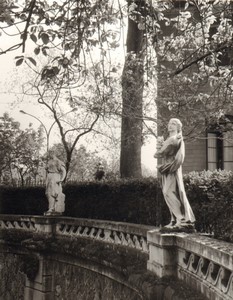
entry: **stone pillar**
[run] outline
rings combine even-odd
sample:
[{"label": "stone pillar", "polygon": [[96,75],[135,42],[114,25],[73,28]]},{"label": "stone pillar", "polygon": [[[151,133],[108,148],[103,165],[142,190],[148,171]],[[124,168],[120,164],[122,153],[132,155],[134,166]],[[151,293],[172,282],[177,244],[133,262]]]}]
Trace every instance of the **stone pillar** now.
[{"label": "stone pillar", "polygon": [[57,217],[51,216],[45,216],[47,217],[41,216],[34,216],[35,222],[36,234],[41,233],[44,235],[46,234],[48,238],[49,237],[54,237],[56,234],[56,226],[58,219]]},{"label": "stone pillar", "polygon": [[37,274],[34,280],[29,280],[27,276],[25,286],[24,293],[24,300],[52,300],[54,299],[53,276],[53,269],[52,262],[47,261],[43,256],[39,256],[39,269]]},{"label": "stone pillar", "polygon": [[[53,280],[54,276],[53,271],[53,263],[47,255],[42,255],[38,252],[34,252],[38,259],[39,263],[38,270],[34,278],[30,278],[30,276],[27,276],[25,285],[24,294],[24,300],[54,300],[54,287]],[[35,228],[36,230],[35,235],[35,239],[33,238],[31,242],[33,246],[34,243],[37,248],[37,244],[44,243],[46,239],[50,239],[56,236],[56,226],[58,218],[54,217],[34,216],[35,222]]]},{"label": "stone pillar", "polygon": [[147,269],[154,273],[160,278],[167,276],[177,276],[177,252],[175,242],[175,235],[171,234],[161,234],[158,229],[147,231],[147,242],[149,246],[149,260],[147,263]]}]

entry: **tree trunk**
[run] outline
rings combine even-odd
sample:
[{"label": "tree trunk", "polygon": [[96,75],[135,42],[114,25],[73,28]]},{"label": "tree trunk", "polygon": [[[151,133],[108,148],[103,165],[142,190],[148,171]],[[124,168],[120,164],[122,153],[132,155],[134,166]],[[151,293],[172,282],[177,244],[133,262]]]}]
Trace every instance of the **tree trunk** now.
[{"label": "tree trunk", "polygon": [[73,151],[66,151],[66,160],[65,164],[66,168],[66,175],[64,181],[65,183],[68,177],[68,175],[70,168],[72,156]]},{"label": "tree trunk", "polygon": [[142,135],[142,116],[143,94],[143,77],[144,71],[143,67],[144,59],[142,51],[143,43],[143,30],[138,30],[138,24],[129,18],[128,21],[127,50],[127,54],[122,76],[122,113],[121,136],[120,172],[122,178],[128,178],[132,177],[137,178],[141,177],[141,157]]},{"label": "tree trunk", "polygon": [[21,186],[24,187],[25,186],[24,181],[24,177],[21,171],[19,171],[20,178],[21,182]]}]

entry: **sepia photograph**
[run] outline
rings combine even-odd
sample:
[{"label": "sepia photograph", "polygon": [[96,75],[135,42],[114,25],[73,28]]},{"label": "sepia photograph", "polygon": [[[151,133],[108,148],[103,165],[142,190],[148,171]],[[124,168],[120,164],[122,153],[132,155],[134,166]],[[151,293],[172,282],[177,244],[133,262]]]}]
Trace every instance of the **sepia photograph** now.
[{"label": "sepia photograph", "polygon": [[233,300],[233,0],[0,0],[0,263],[0,300]]}]

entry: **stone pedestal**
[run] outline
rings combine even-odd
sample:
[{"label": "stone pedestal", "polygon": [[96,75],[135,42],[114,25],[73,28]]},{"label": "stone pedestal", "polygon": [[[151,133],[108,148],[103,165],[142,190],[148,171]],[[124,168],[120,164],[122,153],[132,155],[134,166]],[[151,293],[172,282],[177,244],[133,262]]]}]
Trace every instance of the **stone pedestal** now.
[{"label": "stone pedestal", "polygon": [[177,268],[177,253],[175,242],[175,236],[172,234],[161,234],[158,229],[148,231],[147,236],[147,240],[149,247],[149,260],[147,263],[147,269],[151,271],[161,278],[167,276],[176,276]]},{"label": "stone pedestal", "polygon": [[35,218],[35,222],[36,234],[40,233],[45,234],[48,236],[55,236],[56,232],[56,226],[58,219],[55,217],[57,217],[61,214],[57,213],[56,214],[52,214],[45,217],[37,216],[33,217]]}]

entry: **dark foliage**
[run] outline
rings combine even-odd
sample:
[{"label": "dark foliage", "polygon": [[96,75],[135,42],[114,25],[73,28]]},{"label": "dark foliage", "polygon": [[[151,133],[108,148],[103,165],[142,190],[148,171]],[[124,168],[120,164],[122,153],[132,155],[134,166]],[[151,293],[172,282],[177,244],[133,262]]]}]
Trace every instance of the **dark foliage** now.
[{"label": "dark foliage", "polygon": [[[157,181],[153,178],[149,179],[137,180],[125,180],[109,182],[104,181],[98,182],[82,182],[74,184],[67,184],[62,188],[66,196],[66,207],[65,216],[84,218],[101,219],[152,225],[158,225],[162,223],[168,213],[167,208],[161,196],[161,190]],[[10,187],[0,187],[0,214],[6,214],[29,215],[42,215],[48,209],[48,205],[44,187],[20,187],[16,188]]]},{"label": "dark foliage", "polygon": [[[162,194],[159,182],[153,178],[148,179],[134,180],[122,180],[110,182],[105,181],[97,182],[82,182],[75,184],[68,184],[64,186],[64,192],[66,196],[66,209],[64,215],[72,217],[110,220],[114,221],[125,222],[149,225],[164,225],[169,222],[169,212],[164,200]],[[195,172],[185,175],[184,179],[187,195],[196,217],[196,231],[210,233],[217,238],[233,242],[233,173],[221,171],[211,172],[207,171],[199,173]],[[10,188],[2,187],[0,190],[0,214],[42,215],[48,208],[44,188],[40,187],[26,188]]]},{"label": "dark foliage", "polygon": [[0,187],[0,213],[3,214],[31,215],[41,215],[48,209],[48,205],[45,194],[45,189],[42,187]]},{"label": "dark foliage", "polygon": [[[156,197],[160,191],[157,182],[153,179],[146,180],[133,180],[110,182],[92,182],[75,185],[68,185],[64,188],[64,192],[66,195],[66,210],[65,215],[75,217],[110,220],[153,225],[159,224],[162,218],[161,213],[161,206],[157,203],[161,197]],[[160,204],[164,201],[160,200]]]},{"label": "dark foliage", "polygon": [[233,173],[228,171],[204,171],[199,173],[193,172],[185,176],[184,180],[187,194],[191,202],[197,220],[196,227],[198,231],[212,233],[217,238],[233,242]]}]

